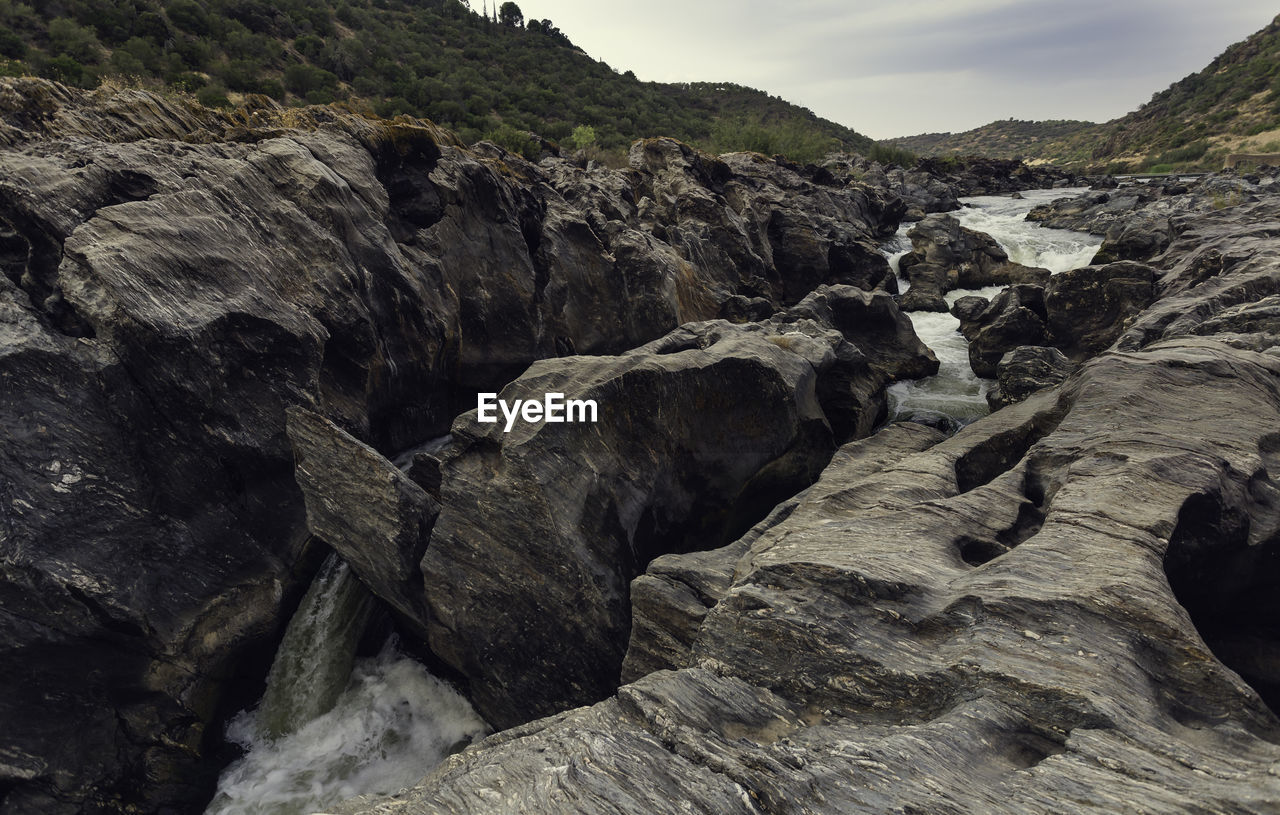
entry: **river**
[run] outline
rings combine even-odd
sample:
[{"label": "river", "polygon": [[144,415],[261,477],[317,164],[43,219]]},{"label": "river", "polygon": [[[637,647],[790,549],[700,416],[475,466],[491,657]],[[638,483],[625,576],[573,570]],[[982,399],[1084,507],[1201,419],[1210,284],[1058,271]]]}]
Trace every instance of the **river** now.
[{"label": "river", "polygon": [[[934,351],[940,362],[939,374],[927,379],[897,383],[889,388],[890,420],[916,417],[937,420],[949,419],[963,425],[989,413],[985,395],[992,381],[978,378],[970,368],[967,342],[959,332],[959,320],[948,313],[914,312],[909,314],[919,338]],[[1024,265],[1047,268],[1056,273],[1088,265],[1102,241],[1099,237],[1071,231],[1045,228],[1024,218],[1033,206],[1059,198],[1080,194],[1085,188],[1026,191],[1021,199],[999,196],[977,196],[960,199],[967,207],[951,213],[965,227],[992,235],[1008,253],[1010,260]],[[898,260],[912,247],[907,234],[916,224],[904,223],[896,235],[882,248],[896,271]],[[944,296],[949,305],[968,294],[991,298],[1003,287],[990,287],[976,290],[955,290]],[[904,292],[909,284],[900,277],[899,283]]]}]

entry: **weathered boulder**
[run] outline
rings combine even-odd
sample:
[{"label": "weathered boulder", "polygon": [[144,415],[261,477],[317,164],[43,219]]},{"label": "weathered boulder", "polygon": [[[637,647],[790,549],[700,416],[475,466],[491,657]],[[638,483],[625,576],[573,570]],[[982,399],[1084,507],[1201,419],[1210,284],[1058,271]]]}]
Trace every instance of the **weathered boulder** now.
[{"label": "weathered boulder", "polygon": [[[617,357],[574,357],[540,362],[501,392],[502,400],[539,399],[548,391],[599,404],[596,424],[517,424],[509,431],[467,413],[453,425],[454,443],[442,462],[441,511],[422,562],[432,650],[471,680],[472,700],[487,719],[501,726],[604,697],[617,685],[629,626],[628,584],[655,555],[732,541],[776,502],[811,482],[831,455],[834,436],[824,410],[847,409],[851,399],[867,398],[847,427],[865,432],[883,415],[886,356],[862,352],[831,327],[849,319],[872,336],[883,336],[883,327],[849,316],[876,312],[867,306],[883,301],[882,316],[896,316],[889,297],[840,288],[818,292],[791,313],[766,323],[737,326],[722,321],[688,325],[656,342]],[[849,297],[858,302],[852,312],[840,304]],[[805,314],[824,316],[834,315],[820,324]]]},{"label": "weathered boulder", "polygon": [[1008,352],[1020,346],[1043,344],[1045,334],[1046,307],[1043,288],[1030,285],[1017,285],[1004,289],[979,312],[971,301],[953,314],[961,319],[960,331],[969,341],[968,353],[972,369],[980,377],[995,378],[999,361]]},{"label": "weathered boulder", "polygon": [[914,249],[900,260],[900,270],[911,280],[914,289],[916,278],[910,271],[918,264],[928,264],[945,270],[945,276],[939,278],[943,286],[940,294],[955,288],[980,288],[988,286],[1021,283],[1044,285],[1051,274],[1049,270],[1027,267],[1009,261],[1007,254],[995,239],[986,234],[965,228],[950,214],[937,214],[925,218],[908,233]]},{"label": "weathered boulder", "polygon": [[949,309],[943,295],[956,287],[955,275],[941,264],[923,261],[909,264],[902,268],[902,273],[908,280],[910,288],[899,296],[899,307],[904,311],[922,311],[945,312]]},{"label": "weathered boulder", "polygon": [[987,401],[993,411],[1010,404],[1021,401],[1037,391],[1060,384],[1071,373],[1075,366],[1060,350],[1048,346],[1019,346],[1005,354],[998,364],[996,375],[997,382],[986,395]]},{"label": "weathered boulder", "polygon": [[1155,271],[1152,267],[1134,262],[1123,261],[1100,266],[1089,266],[1055,275],[1043,293],[1049,342],[1077,361],[1099,353],[1115,342],[1139,313],[1151,303],[1155,296]]},{"label": "weathered boulder", "polygon": [[772,318],[771,323],[781,326],[807,318],[836,329],[846,341],[856,347],[885,382],[924,378],[938,373],[938,361],[933,352],[919,340],[909,318],[900,312],[892,298],[882,293],[869,293],[849,286],[820,286],[799,303]]},{"label": "weathered boulder", "polygon": [[387,602],[418,636],[425,638],[426,603],[421,590],[420,563],[440,505],[417,484],[384,457],[318,414],[297,407],[288,410],[287,430],[295,456],[295,476],[305,498],[308,530],[334,548],[373,593]]},{"label": "weathered boulder", "polygon": [[950,313],[960,321],[963,333],[965,326],[976,322],[981,314],[990,304],[990,300],[985,297],[974,295],[968,295],[957,299],[949,309]]}]

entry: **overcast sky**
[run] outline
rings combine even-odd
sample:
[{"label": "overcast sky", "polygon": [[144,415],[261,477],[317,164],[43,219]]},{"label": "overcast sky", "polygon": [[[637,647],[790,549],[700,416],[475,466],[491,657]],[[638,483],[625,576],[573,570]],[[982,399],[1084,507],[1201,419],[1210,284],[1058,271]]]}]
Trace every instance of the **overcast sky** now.
[{"label": "overcast sky", "polygon": [[632,70],[644,81],[731,81],[765,90],[875,138],[944,131],[958,132],[996,120],[1065,118],[1106,121],[1132,110],[1172,82],[1203,67],[1229,45],[1264,27],[1280,9],[1276,4],[1251,0],[810,0],[771,3],[760,0],[517,0],[527,19],[549,18],[582,49],[618,70]]}]

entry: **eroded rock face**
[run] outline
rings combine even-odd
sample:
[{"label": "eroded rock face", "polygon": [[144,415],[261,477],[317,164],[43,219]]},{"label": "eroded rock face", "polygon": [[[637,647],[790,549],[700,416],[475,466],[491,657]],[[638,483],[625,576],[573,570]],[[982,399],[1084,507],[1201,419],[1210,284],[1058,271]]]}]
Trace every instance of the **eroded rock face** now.
[{"label": "eroded rock face", "polygon": [[1181,232],[1183,220],[1189,216],[1198,216],[1251,203],[1269,194],[1268,186],[1274,182],[1274,178],[1252,180],[1232,174],[1212,174],[1204,178],[1187,181],[1173,179],[1145,184],[1131,184],[1107,190],[1095,189],[1074,198],[1064,198],[1033,208],[1027,218],[1050,227],[1085,231],[1105,237],[1094,261],[1100,263],[1124,260],[1147,261],[1164,251]]},{"label": "eroded rock face", "polygon": [[695,556],[659,559],[637,585],[636,629],[626,685],[610,700],[493,737],[452,758],[402,797],[350,802],[345,813],[494,812],[572,802],[576,811],[683,812],[691,806],[711,811],[1086,813],[1132,811],[1270,813],[1280,796],[1280,721],[1265,702],[1275,687],[1274,585],[1280,534],[1276,479],[1280,401],[1280,340],[1268,319],[1280,274],[1275,205],[1258,205],[1191,224],[1160,259],[1159,299],[1136,319],[1112,349],[1086,362],[1058,387],[989,415],[933,446],[901,447],[874,461],[875,439],[851,445],[817,485],[729,547]]},{"label": "eroded rock face", "polygon": [[952,215],[936,214],[924,219],[908,233],[914,249],[900,259],[900,270],[911,281],[911,288],[903,295],[901,303],[904,310],[947,311],[947,306],[942,295],[956,288],[973,289],[996,285],[1010,285],[1022,283],[1042,286],[1048,283],[1050,270],[1027,267],[1009,261],[1005,250],[989,235],[964,228]]},{"label": "eroded rock face", "polygon": [[986,399],[993,411],[1010,404],[1021,401],[1037,391],[1056,386],[1066,379],[1075,366],[1060,350],[1051,347],[1024,345],[1008,352],[1001,359],[997,367],[995,386],[988,391]]},{"label": "eroded rock face", "polygon": [[[286,423],[288,408],[303,407],[377,451],[400,449],[443,431],[478,389],[497,389],[539,358],[578,353],[616,353],[655,339],[690,320],[714,318],[732,296],[765,299],[770,312],[804,297],[816,279],[882,285],[873,240],[894,226],[902,205],[873,189],[810,180],[781,165],[740,167],[675,150],[695,166],[587,172],[551,157],[537,167],[492,147],[464,148],[449,134],[425,122],[376,122],[328,109],[284,112],[265,99],[236,112],[213,112],[138,91],[76,92],[42,80],[0,80],[0,375],[0,413],[6,428],[0,490],[0,638],[9,664],[25,666],[0,681],[0,791],[10,812],[197,810],[207,797],[215,768],[199,762],[222,704],[248,703],[227,691],[263,670],[288,609],[314,566]],[[821,255],[826,263],[815,276],[808,264]]]},{"label": "eroded rock face", "polygon": [[1149,266],[1133,262],[1119,262],[1098,266],[1090,266],[1055,275],[1044,292],[1047,329],[1052,344],[1074,359],[1081,360],[1099,353],[1113,344],[1139,313],[1151,303],[1155,295],[1155,270]]},{"label": "eroded rock face", "polygon": [[884,414],[885,365],[900,373],[905,368],[885,354],[864,353],[833,326],[850,317],[841,300],[882,301],[895,316],[889,295],[825,289],[770,323],[738,326],[718,321],[686,326],[659,341],[617,357],[575,357],[539,362],[499,394],[503,400],[540,399],[547,391],[598,403],[599,421],[594,424],[516,424],[510,432],[467,413],[453,425],[454,445],[442,462],[441,512],[422,562],[432,650],[471,680],[472,699],[485,717],[502,727],[603,697],[617,685],[630,622],[628,583],[655,556],[732,540],[777,501],[812,482],[834,449],[831,416],[853,414],[842,423],[849,432],[867,432]]},{"label": "eroded rock face", "polygon": [[[1054,275],[1045,287],[1025,284],[1010,286],[989,301],[976,297],[960,298],[951,311],[961,322],[960,330],[970,342],[968,353],[975,374],[994,379],[1005,355],[1021,347],[1052,346],[1076,362],[1093,357],[1113,344],[1155,296],[1156,271],[1147,265],[1124,261],[1105,265],[1084,267]],[[1021,383],[994,396],[1002,404],[1029,393],[1024,389],[1062,366],[1054,364],[1028,377],[1012,373]]]},{"label": "eroded rock face", "polygon": [[979,310],[971,298],[961,298],[970,302],[958,303],[952,313],[961,320],[960,330],[969,342],[968,353],[972,369],[979,377],[994,378],[1001,358],[1008,352],[1020,346],[1042,344],[1045,336],[1046,309],[1043,288],[1031,285],[1016,285],[1005,289]]}]

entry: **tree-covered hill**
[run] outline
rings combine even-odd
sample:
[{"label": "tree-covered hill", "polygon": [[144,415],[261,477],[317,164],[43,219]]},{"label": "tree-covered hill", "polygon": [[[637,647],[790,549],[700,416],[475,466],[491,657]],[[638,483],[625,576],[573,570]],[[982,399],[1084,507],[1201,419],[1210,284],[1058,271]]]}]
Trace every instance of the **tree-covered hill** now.
[{"label": "tree-covered hill", "polygon": [[928,134],[889,140],[894,144],[927,156],[960,153],[1002,157],[1041,158],[1063,165],[1104,167],[1116,171],[1164,171],[1186,169],[1218,169],[1230,153],[1280,153],[1280,17],[1258,32],[1228,48],[1203,69],[1176,82],[1131,113],[1101,125],[1076,122],[997,122],[959,134]]},{"label": "tree-covered hill", "polygon": [[405,112],[451,127],[467,142],[488,138],[515,149],[531,149],[523,130],[569,146],[617,149],[642,136],[673,136],[713,151],[748,149],[810,161],[833,149],[871,152],[875,143],[858,133],[758,90],[725,83],[664,84],[639,81],[630,71],[622,73],[580,51],[551,20],[524,20],[517,5],[472,0],[477,10],[458,0],[51,0],[41,1],[0,0],[0,74],[34,74],[89,88],[108,77],[135,77],[195,94],[207,105],[226,105],[247,94],[263,94],[289,104],[342,102],[386,117]]},{"label": "tree-covered hill", "polygon": [[1090,122],[1065,120],[1027,121],[1011,119],[996,121],[974,129],[958,133],[931,133],[891,139],[890,143],[909,150],[921,156],[976,155],[1004,159],[1041,157],[1043,150],[1057,145],[1061,140],[1098,126]]}]

